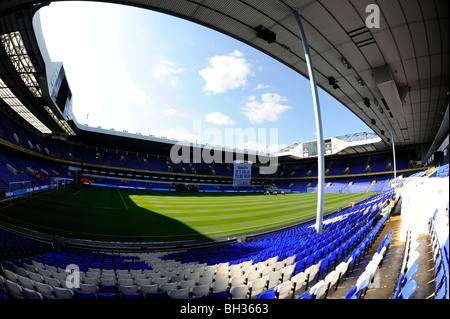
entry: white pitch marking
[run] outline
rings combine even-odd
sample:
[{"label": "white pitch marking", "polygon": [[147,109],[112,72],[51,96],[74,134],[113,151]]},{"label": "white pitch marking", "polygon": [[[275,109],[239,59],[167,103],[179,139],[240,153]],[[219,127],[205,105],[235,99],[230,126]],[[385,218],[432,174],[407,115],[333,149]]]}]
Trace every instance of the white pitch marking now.
[{"label": "white pitch marking", "polygon": [[127,211],[128,209],[128,208],[122,196],[120,191],[119,190],[118,188],[117,190],[119,194],[126,209]]}]

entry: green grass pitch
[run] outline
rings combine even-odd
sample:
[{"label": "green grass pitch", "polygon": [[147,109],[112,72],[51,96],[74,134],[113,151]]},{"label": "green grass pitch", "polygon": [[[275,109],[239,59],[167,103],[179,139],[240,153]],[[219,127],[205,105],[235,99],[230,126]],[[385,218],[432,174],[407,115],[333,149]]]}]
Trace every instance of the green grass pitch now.
[{"label": "green grass pitch", "polygon": [[[235,236],[289,224],[315,217],[317,194],[307,194],[265,195],[257,193],[195,193],[163,192],[76,185],[72,185],[60,190],[52,190],[37,194],[31,199],[22,200],[14,205],[0,208],[0,219],[26,228],[51,234],[85,239],[126,242],[135,241],[158,242],[216,238],[220,237]],[[358,194],[325,194],[325,203],[324,212],[329,212],[369,197],[371,193],[360,193]]]}]

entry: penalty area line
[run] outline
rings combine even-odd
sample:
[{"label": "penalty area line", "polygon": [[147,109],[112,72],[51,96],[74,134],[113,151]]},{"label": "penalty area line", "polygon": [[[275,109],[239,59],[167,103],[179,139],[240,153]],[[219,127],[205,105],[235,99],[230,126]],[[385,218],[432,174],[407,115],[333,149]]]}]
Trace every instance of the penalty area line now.
[{"label": "penalty area line", "polygon": [[127,211],[128,209],[128,208],[125,202],[119,189],[117,189],[117,190],[124,205],[126,209]]},{"label": "penalty area line", "polygon": [[71,195],[75,196],[78,195],[78,194],[86,189],[87,188],[82,188]]}]

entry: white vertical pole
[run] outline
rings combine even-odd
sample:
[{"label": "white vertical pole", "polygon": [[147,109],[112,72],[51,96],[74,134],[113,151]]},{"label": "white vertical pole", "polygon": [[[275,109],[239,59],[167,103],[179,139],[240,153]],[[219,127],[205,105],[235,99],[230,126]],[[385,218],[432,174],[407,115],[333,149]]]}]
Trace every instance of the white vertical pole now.
[{"label": "white vertical pole", "polygon": [[315,227],[318,234],[321,234],[323,229],[323,220],[324,198],[324,159],[324,150],[323,135],[321,115],[317,87],[314,70],[305,33],[304,32],[300,18],[301,11],[298,9],[293,9],[292,12],[295,15],[300,33],[306,60],[309,74],[312,93],[314,107],[316,127],[318,158],[318,188],[317,211],[316,223]]},{"label": "white vertical pole", "polygon": [[393,156],[394,174],[394,188],[396,184],[396,161],[395,144],[393,132],[392,125],[390,125],[391,134],[392,146],[393,152]]}]

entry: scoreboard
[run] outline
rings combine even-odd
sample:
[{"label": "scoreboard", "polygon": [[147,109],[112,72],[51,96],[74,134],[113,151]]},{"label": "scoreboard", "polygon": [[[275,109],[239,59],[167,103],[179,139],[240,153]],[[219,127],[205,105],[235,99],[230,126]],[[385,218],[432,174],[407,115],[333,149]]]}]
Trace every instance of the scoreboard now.
[{"label": "scoreboard", "polygon": [[[324,156],[336,154],[348,148],[357,147],[364,145],[365,149],[377,150],[373,144],[382,142],[381,138],[374,133],[357,133],[343,136],[327,138],[323,140],[324,150]],[[275,156],[290,156],[299,158],[318,157],[318,145],[316,140],[312,141],[297,143],[290,146],[286,147],[275,153]]]},{"label": "scoreboard", "polygon": [[63,66],[61,65],[59,72],[55,72],[52,78],[51,85],[52,83],[53,89],[52,87],[51,97],[53,101],[58,107],[62,113],[64,113],[66,106],[70,103],[72,98],[72,94],[70,89],[68,83]]},{"label": "scoreboard", "polygon": [[[300,157],[308,157],[317,156],[318,152],[317,141],[310,141],[312,142],[307,142],[301,143],[300,153]],[[332,141],[331,139],[327,139],[325,140],[324,141],[324,148],[325,154],[332,154],[333,149],[332,145]]]}]

